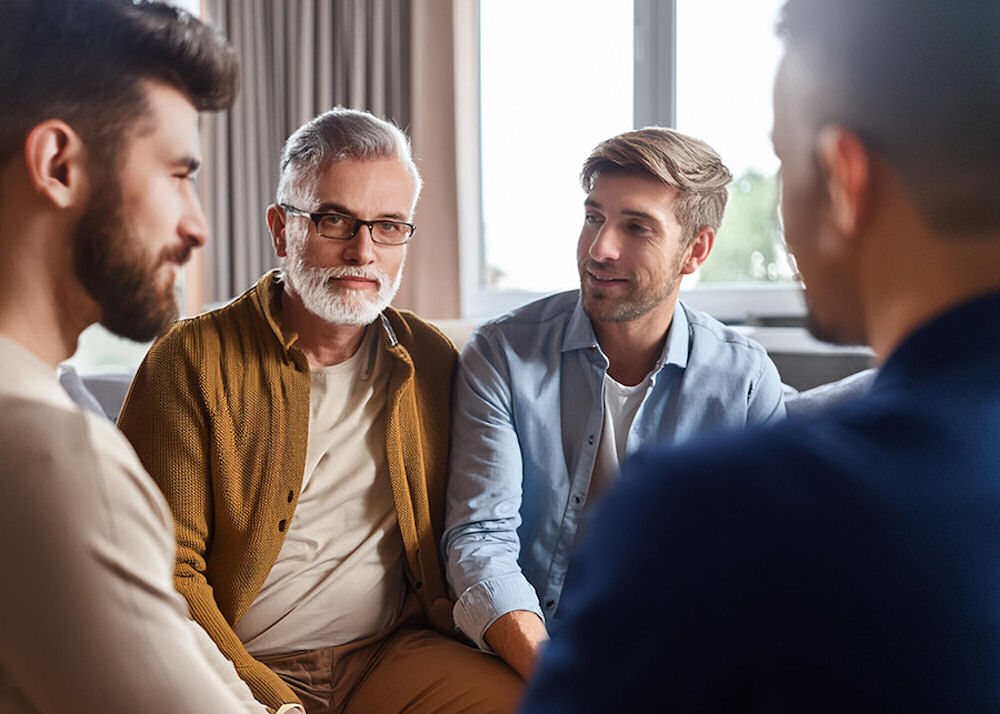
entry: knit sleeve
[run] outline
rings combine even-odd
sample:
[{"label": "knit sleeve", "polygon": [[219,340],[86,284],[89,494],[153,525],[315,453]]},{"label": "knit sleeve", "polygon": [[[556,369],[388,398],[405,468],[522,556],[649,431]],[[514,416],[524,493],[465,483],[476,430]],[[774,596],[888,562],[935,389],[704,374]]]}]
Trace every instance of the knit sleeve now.
[{"label": "knit sleeve", "polygon": [[175,588],[187,599],[190,614],[208,633],[260,702],[275,709],[286,703],[300,703],[294,693],[278,676],[248,653],[219,607],[207,575],[206,559],[213,533],[213,500],[210,428],[213,408],[211,384],[217,389],[219,376],[212,376],[200,335],[190,322],[181,322],[151,348],[136,374],[122,410],[118,425],[133,446],[142,463],[163,492],[173,514],[176,536]]}]

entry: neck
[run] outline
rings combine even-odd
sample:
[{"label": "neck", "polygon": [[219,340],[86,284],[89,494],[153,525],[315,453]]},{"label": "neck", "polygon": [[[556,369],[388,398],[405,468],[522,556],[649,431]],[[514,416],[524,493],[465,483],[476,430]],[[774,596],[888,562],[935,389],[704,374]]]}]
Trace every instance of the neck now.
[{"label": "neck", "polygon": [[952,237],[922,236],[914,231],[909,234],[905,251],[898,251],[893,262],[879,265],[893,265],[893,270],[869,270],[863,281],[866,296],[864,304],[868,341],[883,362],[909,335],[926,323],[962,303],[983,295],[1000,291],[1000,235],[985,237]]},{"label": "neck", "polygon": [[298,333],[296,345],[306,356],[311,369],[319,369],[344,362],[355,354],[363,341],[367,325],[344,325],[327,322],[306,309],[299,296],[294,292],[286,281],[281,294],[284,329]]},{"label": "neck", "polygon": [[677,298],[675,294],[641,317],[631,321],[617,322],[591,320],[595,334],[602,350],[609,360],[608,374],[619,383],[628,386],[639,384],[653,369],[663,350]]},{"label": "neck", "polygon": [[30,351],[53,368],[75,353],[80,332],[100,318],[100,309],[76,278],[72,265],[72,242],[71,231],[29,211],[21,213],[4,210],[0,214],[5,218],[21,215],[27,217],[4,222],[4,233],[0,238],[0,265],[4,266],[4,278],[0,283],[0,332]]}]

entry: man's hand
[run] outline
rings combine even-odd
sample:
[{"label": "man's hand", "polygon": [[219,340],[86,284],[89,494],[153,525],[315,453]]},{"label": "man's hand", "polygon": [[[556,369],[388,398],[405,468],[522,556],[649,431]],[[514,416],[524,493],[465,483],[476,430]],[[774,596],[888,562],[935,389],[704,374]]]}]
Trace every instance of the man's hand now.
[{"label": "man's hand", "polygon": [[506,614],[497,619],[484,633],[484,640],[502,659],[525,679],[529,677],[535,663],[542,644],[549,638],[543,621],[532,611],[518,610]]}]

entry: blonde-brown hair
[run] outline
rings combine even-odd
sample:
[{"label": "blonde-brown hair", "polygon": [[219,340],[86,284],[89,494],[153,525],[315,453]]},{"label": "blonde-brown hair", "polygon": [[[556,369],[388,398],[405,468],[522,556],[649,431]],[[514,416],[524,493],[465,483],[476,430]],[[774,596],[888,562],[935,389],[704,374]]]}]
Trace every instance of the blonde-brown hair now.
[{"label": "blonde-brown hair", "polygon": [[648,174],[679,192],[675,208],[675,216],[684,231],[685,241],[691,241],[702,227],[707,226],[717,230],[721,223],[728,195],[727,188],[733,177],[717,153],[707,143],[671,129],[659,127],[648,127],[618,135],[600,143],[586,160],[581,171],[581,182],[585,191],[590,192],[600,174],[606,172],[635,172]]}]

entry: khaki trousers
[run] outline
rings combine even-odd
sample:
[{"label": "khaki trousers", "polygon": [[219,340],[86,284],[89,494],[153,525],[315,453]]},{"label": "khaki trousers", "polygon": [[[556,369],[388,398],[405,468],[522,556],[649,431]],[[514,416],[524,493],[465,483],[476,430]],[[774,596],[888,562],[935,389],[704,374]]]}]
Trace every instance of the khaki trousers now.
[{"label": "khaki trousers", "polygon": [[259,658],[299,696],[309,714],[402,714],[435,713],[506,714],[516,710],[524,684],[523,680],[501,660],[427,628],[418,601],[410,595],[396,624],[371,637],[342,645],[280,656]]}]

